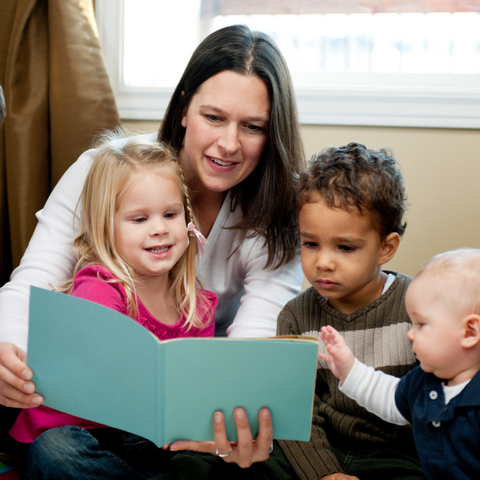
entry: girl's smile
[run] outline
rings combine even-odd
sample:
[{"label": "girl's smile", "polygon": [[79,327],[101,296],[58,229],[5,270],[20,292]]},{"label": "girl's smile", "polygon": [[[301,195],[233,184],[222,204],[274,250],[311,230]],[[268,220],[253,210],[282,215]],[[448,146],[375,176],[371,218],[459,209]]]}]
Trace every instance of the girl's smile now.
[{"label": "girl's smile", "polygon": [[167,245],[169,246],[155,247],[149,247],[144,250],[146,250],[152,254],[159,258],[165,258],[170,254],[172,250],[172,245]]}]

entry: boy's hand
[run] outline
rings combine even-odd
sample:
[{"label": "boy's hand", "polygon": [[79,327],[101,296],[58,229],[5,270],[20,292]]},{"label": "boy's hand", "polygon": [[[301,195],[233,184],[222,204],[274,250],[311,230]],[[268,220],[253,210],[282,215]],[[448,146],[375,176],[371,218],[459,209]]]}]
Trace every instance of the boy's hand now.
[{"label": "boy's hand", "polygon": [[350,372],[355,362],[355,358],[350,348],[346,344],[342,336],[331,326],[321,327],[320,337],[324,343],[329,354],[319,353],[318,356],[329,364],[332,372],[342,383],[346,378]]}]

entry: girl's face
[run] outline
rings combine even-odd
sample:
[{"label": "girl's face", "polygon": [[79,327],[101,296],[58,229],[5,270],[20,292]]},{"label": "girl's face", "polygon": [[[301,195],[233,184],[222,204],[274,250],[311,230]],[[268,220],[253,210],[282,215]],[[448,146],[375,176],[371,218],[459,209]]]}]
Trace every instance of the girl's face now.
[{"label": "girl's face", "polygon": [[188,245],[184,207],[181,193],[176,181],[152,172],[143,172],[135,175],[129,184],[123,190],[118,197],[115,218],[115,240],[119,251],[125,260],[129,262],[137,273],[144,276],[157,277],[167,274],[181,257]]},{"label": "girl's face", "polygon": [[190,186],[195,193],[204,190],[216,192],[224,192],[238,184],[254,171],[260,160],[266,143],[271,104],[267,87],[262,79],[256,76],[246,76],[230,71],[223,71],[206,80],[193,97],[188,108],[183,114],[182,125],[186,130],[181,156]]}]

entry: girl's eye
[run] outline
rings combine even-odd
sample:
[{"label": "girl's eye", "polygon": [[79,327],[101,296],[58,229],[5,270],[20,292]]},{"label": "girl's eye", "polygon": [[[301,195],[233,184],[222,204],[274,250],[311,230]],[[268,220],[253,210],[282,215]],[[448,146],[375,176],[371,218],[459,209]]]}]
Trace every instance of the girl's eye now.
[{"label": "girl's eye", "polygon": [[345,252],[351,252],[355,251],[355,248],[350,246],[342,245],[338,247],[340,248],[339,249]]},{"label": "girl's eye", "polygon": [[308,248],[316,248],[318,245],[318,243],[314,242],[304,242],[303,241],[302,246],[306,246]]},{"label": "girl's eye", "polygon": [[146,217],[138,217],[133,219],[134,223],[142,223],[146,221],[147,220]]},{"label": "girl's eye", "polygon": [[176,217],[176,213],[168,213],[164,215],[165,217],[165,218],[169,219],[174,218]]}]

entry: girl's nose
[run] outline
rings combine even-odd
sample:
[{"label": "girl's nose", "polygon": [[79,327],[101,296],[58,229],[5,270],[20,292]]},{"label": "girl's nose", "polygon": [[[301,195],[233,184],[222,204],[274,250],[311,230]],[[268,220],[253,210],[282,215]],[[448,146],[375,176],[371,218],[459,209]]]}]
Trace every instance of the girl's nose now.
[{"label": "girl's nose", "polygon": [[162,219],[154,220],[151,224],[150,235],[153,236],[158,235],[162,235],[168,231],[167,223]]}]

